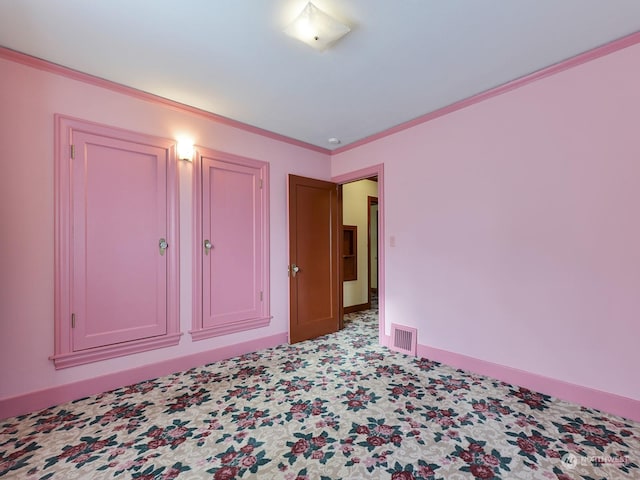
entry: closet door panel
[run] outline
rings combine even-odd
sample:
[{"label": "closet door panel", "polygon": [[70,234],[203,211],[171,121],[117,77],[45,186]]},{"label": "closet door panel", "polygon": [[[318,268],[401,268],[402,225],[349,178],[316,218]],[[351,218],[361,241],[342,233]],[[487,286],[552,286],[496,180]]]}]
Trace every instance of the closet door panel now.
[{"label": "closet door panel", "polygon": [[72,307],[74,314],[73,351],[81,350],[167,334],[167,255],[161,254],[159,240],[167,237],[167,161],[165,149],[78,131],[73,138],[76,154],[73,162],[72,211],[73,232]]},{"label": "closet door panel", "polygon": [[262,313],[262,229],[260,169],[203,157],[203,236],[212,243],[203,260],[203,319],[202,328],[206,329],[261,317]]}]

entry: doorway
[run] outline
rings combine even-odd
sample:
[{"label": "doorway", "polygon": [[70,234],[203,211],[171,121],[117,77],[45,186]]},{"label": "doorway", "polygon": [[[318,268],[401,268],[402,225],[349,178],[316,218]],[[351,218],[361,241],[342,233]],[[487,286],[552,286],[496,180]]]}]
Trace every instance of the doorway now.
[{"label": "doorway", "polygon": [[[377,178],[377,237],[377,288],[379,336],[379,342],[382,346],[387,344],[385,313],[385,244],[384,240],[385,236],[384,201],[384,164],[378,164],[363,169],[339,175],[332,178],[332,181],[343,186],[346,184],[372,178]],[[348,223],[343,220],[343,224]]]},{"label": "doorway", "polygon": [[369,286],[368,290],[369,294],[369,309],[378,309],[378,197],[373,197],[369,196],[367,204],[368,208],[368,233],[369,235],[367,256],[369,264]]},{"label": "doorway", "polygon": [[[342,187],[343,249],[342,253],[343,269],[343,306],[345,314],[353,313],[372,309],[372,287],[377,293],[377,263],[378,259],[377,246],[377,235],[378,178],[374,176],[352,182],[344,183]],[[373,294],[374,304],[377,297]]]},{"label": "doorway", "polygon": [[[384,166],[380,164],[335,177],[329,182],[292,175],[288,175],[289,265],[290,303],[289,326],[289,341],[293,343],[338,330],[341,326],[343,303],[342,299],[343,289],[339,282],[343,265],[341,252],[342,236],[342,186],[349,183],[374,177],[378,178],[378,238],[382,240],[378,242],[378,330],[379,344],[387,345],[385,317],[384,232]],[[327,307],[300,314],[300,308],[306,308],[312,304],[303,300],[307,296],[318,297],[316,303]],[[311,286],[311,279],[324,277],[322,284],[332,286],[324,294]],[[306,241],[298,241],[312,228],[326,228],[325,234],[313,235]],[[325,250],[331,252],[326,259],[321,261],[312,253]],[[315,218],[313,224],[309,224],[304,219]],[[338,199],[334,208],[334,194]],[[312,196],[315,200],[309,203]],[[326,232],[334,232],[328,236]]]}]

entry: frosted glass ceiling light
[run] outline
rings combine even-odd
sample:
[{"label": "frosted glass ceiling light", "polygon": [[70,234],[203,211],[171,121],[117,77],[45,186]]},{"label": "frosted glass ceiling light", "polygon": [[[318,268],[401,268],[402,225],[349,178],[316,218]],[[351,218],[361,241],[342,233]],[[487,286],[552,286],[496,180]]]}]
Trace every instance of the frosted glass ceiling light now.
[{"label": "frosted glass ceiling light", "polygon": [[313,3],[309,2],[295,20],[286,28],[285,33],[297,39],[318,50],[322,51],[350,31],[349,27],[341,23],[316,7]]}]

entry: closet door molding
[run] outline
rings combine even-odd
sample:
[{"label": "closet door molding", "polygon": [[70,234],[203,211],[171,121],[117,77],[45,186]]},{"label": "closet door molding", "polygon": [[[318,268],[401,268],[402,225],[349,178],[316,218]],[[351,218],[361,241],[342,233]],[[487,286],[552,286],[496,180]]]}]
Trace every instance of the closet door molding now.
[{"label": "closet door molding", "polygon": [[193,341],[266,326],[270,325],[269,262],[269,163],[221,152],[198,146],[193,166],[194,257],[193,280],[193,321],[191,333]]},{"label": "closet door molding", "polygon": [[[58,369],[174,345],[180,341],[179,314],[179,286],[178,185],[175,141],[120,129],[60,115],[55,115],[54,192],[55,215],[54,354],[50,358]],[[160,249],[161,238],[168,244],[166,249]]]}]

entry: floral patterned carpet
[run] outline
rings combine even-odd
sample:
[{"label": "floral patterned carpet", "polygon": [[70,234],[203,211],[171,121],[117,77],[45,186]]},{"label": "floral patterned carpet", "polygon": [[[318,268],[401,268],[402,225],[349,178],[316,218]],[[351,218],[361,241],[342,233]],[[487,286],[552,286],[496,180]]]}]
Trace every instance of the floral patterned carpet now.
[{"label": "floral patterned carpet", "polygon": [[640,424],[554,399],[548,396],[458,370],[424,359],[418,359],[391,352],[377,345],[377,315],[375,311],[349,315],[344,331],[312,341],[266,350],[149,381],[27,415],[0,421],[0,477],[36,479],[248,479],[322,480],[335,479],[586,479],[640,479]]}]

